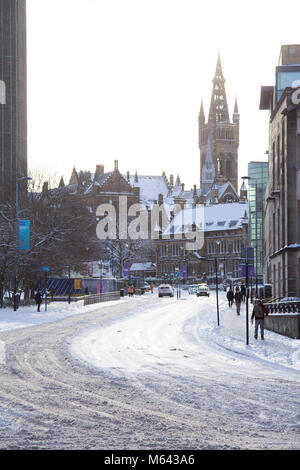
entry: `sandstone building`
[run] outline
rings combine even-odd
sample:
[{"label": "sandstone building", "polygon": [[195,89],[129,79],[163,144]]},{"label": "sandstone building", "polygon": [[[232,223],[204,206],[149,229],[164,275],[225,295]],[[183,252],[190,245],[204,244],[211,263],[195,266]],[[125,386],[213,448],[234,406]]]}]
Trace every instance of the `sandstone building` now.
[{"label": "sandstone building", "polygon": [[266,191],[265,212],[265,282],[273,284],[273,298],[279,297],[294,296],[300,297],[300,103],[300,45],[282,45],[280,53],[279,65],[275,69],[275,85],[261,87],[260,109],[269,111],[270,115],[269,134],[269,179]]},{"label": "sandstone building", "polygon": [[209,191],[214,184],[220,186],[230,181],[235,189],[238,190],[238,158],[239,136],[239,128],[240,116],[236,99],[232,120],[230,121],[226,94],[225,83],[219,54],[217,62],[212,91],[209,112],[207,122],[206,120],[202,101],[198,119],[200,162],[200,187],[204,196]]}]

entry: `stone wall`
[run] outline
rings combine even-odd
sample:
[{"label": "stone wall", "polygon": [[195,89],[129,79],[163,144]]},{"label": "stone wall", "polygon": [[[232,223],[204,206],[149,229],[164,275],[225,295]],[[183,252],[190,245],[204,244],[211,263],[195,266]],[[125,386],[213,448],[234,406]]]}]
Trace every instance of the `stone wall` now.
[{"label": "stone wall", "polygon": [[280,315],[276,314],[269,314],[265,319],[265,327],[266,329],[294,339],[300,339],[300,314],[284,314]]}]

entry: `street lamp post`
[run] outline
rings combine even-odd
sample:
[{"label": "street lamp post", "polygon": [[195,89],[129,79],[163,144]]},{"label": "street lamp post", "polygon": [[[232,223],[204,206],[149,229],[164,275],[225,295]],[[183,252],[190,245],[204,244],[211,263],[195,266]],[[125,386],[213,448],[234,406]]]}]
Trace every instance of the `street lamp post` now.
[{"label": "street lamp post", "polygon": [[[218,269],[217,256],[215,256],[215,265],[216,283],[216,296],[217,314],[217,324],[219,327],[220,322],[219,321],[219,307],[218,290]],[[220,245],[220,241],[218,239],[216,242],[217,246],[219,246]]]},{"label": "street lamp post", "polygon": [[[257,204],[257,179],[252,177],[247,176],[243,176],[242,179],[244,180],[246,179],[255,181],[254,185],[255,187],[255,236],[256,240],[255,245],[255,290],[256,299],[258,296],[258,265],[257,267],[258,261],[258,238],[257,240],[258,232],[257,225],[258,220],[257,215],[258,211]],[[251,209],[250,211],[250,218],[251,216]]]},{"label": "street lamp post", "polygon": [[14,297],[13,301],[14,309],[15,312],[18,308],[17,295],[17,277],[18,255],[18,224],[19,209],[18,205],[19,191],[18,186],[19,182],[32,180],[32,178],[30,177],[19,177],[21,178],[16,178],[16,182],[15,195],[16,199],[15,204],[15,228],[16,236],[15,234],[16,240],[16,250],[15,255],[16,253],[15,266],[15,270],[14,289]]}]

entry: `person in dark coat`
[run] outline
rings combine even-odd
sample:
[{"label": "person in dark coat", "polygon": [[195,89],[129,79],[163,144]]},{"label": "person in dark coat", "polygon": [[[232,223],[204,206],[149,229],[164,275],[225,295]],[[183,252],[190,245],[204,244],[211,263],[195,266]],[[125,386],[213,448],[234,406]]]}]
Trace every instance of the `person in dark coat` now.
[{"label": "person in dark coat", "polygon": [[239,289],[239,287],[236,287],[236,291],[234,297],[234,298],[236,305],[236,309],[237,315],[240,315],[240,308],[242,300],[242,295]]},{"label": "person in dark coat", "polygon": [[229,289],[227,293],[227,298],[229,303],[229,307],[232,307],[234,297],[234,293],[233,293],[232,289]]},{"label": "person in dark coat", "polygon": [[37,311],[40,312],[40,307],[42,300],[42,296],[39,290],[38,290],[35,295],[35,299],[37,306]]},{"label": "person in dark coat", "polygon": [[268,315],[268,311],[261,299],[258,299],[255,305],[254,306],[251,318],[251,322],[253,325],[253,321],[255,318],[255,329],[254,338],[257,339],[258,335],[258,327],[260,326],[261,335],[261,339],[264,340],[264,317]]},{"label": "person in dark coat", "polygon": [[246,289],[243,283],[241,286],[242,301],[245,302],[246,296]]}]

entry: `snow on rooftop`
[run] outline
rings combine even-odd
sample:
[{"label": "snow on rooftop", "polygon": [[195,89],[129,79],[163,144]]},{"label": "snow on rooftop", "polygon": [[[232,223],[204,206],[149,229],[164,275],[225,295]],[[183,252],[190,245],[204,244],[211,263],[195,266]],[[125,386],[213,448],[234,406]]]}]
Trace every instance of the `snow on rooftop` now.
[{"label": "snow on rooftop", "polygon": [[157,201],[160,193],[165,199],[169,192],[169,188],[166,179],[162,176],[141,175],[137,175],[137,182],[135,175],[129,175],[129,182],[132,187],[140,187],[140,198],[142,203],[146,204],[151,201]]},{"label": "snow on rooftop", "polygon": [[195,207],[187,207],[178,213],[174,218],[165,231],[164,234],[169,234],[173,233],[175,234],[184,233],[195,223],[197,227],[202,229],[205,231],[217,231],[234,230],[241,227],[245,219],[245,215],[248,216],[248,202],[238,203],[219,204],[207,206],[199,205]]},{"label": "snow on rooftop", "polygon": [[151,270],[156,269],[156,265],[154,263],[150,262],[142,262],[138,263],[133,263],[130,268],[130,271],[140,271]]}]

